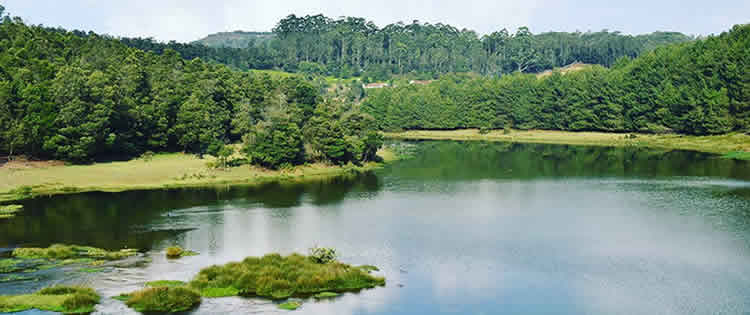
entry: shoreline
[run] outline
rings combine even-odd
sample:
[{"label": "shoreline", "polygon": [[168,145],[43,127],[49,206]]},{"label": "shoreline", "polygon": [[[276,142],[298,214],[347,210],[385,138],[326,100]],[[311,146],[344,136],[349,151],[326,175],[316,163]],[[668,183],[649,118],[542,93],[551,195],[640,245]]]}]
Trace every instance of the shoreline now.
[{"label": "shoreline", "polygon": [[157,154],[150,162],[138,159],[122,162],[97,163],[89,165],[57,165],[45,167],[16,169],[8,167],[0,167],[0,203],[6,203],[44,196],[90,192],[121,192],[125,191],[232,186],[252,186],[275,182],[305,182],[351,174],[357,174],[374,170],[382,167],[387,163],[398,159],[395,153],[385,147],[378,152],[382,162],[369,162],[359,166],[350,165],[336,166],[319,163],[301,165],[288,170],[271,170],[245,165],[224,169],[210,169],[205,164],[215,162],[214,158],[199,159],[193,155],[178,153]]},{"label": "shoreline", "polygon": [[630,146],[695,151],[722,155],[726,158],[741,160],[750,160],[750,135],[738,133],[710,136],[695,136],[671,134],[667,135],[661,135],[630,133],[584,132],[536,130],[523,131],[519,130],[513,130],[506,134],[504,130],[494,130],[484,134],[480,134],[478,129],[461,129],[457,130],[414,130],[399,132],[384,132],[383,134],[387,139],[400,140],[447,140],[470,141],[486,141],[555,144],[584,145],[620,147]]}]

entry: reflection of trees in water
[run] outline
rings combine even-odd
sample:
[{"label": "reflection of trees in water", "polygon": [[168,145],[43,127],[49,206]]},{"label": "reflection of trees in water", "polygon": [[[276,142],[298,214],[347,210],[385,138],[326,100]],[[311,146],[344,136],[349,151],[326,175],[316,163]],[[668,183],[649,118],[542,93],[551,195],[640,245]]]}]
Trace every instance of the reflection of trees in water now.
[{"label": "reflection of trees in water", "polygon": [[652,149],[640,147],[606,147],[490,142],[426,141],[417,146],[414,158],[402,161],[393,166],[394,172],[400,176],[419,178],[435,178],[461,180],[484,179],[528,179],[550,177],[601,177],[614,176],[641,177],[702,176],[716,176],[740,179],[750,179],[750,162],[720,159],[713,155],[699,152]]},{"label": "reflection of trees in water", "polygon": [[45,246],[55,243],[65,243],[82,244],[114,249],[126,246],[134,248],[148,248],[160,240],[171,238],[185,230],[169,231],[136,231],[139,227],[169,215],[170,210],[203,206],[220,205],[222,201],[242,199],[266,208],[289,208],[299,206],[306,194],[314,205],[337,204],[353,191],[377,192],[381,186],[376,174],[366,173],[308,181],[301,183],[271,183],[255,186],[239,186],[208,188],[190,188],[109,193],[97,192],[37,198],[23,202],[25,209],[22,214],[12,219],[0,221],[0,246],[32,245]]}]

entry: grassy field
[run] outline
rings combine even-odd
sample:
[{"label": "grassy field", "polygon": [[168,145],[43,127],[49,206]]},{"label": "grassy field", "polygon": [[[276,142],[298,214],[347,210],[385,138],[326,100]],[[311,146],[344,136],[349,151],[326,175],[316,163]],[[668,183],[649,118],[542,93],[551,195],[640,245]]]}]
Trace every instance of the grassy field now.
[{"label": "grassy field", "polygon": [[[39,195],[46,195],[92,191],[100,191],[115,192],[128,190],[207,186],[234,184],[255,184],[277,180],[299,181],[343,174],[350,172],[362,171],[379,167],[380,163],[368,163],[362,166],[345,166],[341,167],[324,164],[308,164],[291,169],[274,171],[246,165],[223,170],[206,167],[208,162],[216,162],[214,158],[208,157],[201,159],[193,155],[174,153],[156,155],[149,161],[138,159],[122,162],[99,163],[87,165],[20,166],[13,162],[0,167],[0,202],[23,199]],[[395,159],[395,154],[386,150],[382,150],[378,153],[386,162]]]},{"label": "grassy field", "polygon": [[720,154],[727,158],[750,160],[750,135],[736,133],[714,136],[655,135],[639,134],[626,134],[595,132],[576,132],[536,130],[524,131],[513,130],[508,133],[502,130],[497,130],[481,135],[477,129],[466,129],[464,130],[440,131],[430,130],[410,131],[395,133],[385,133],[386,138],[397,139],[422,139],[445,140],[475,140],[517,142],[586,145],[609,146],[642,146],[659,148],[688,150]]}]

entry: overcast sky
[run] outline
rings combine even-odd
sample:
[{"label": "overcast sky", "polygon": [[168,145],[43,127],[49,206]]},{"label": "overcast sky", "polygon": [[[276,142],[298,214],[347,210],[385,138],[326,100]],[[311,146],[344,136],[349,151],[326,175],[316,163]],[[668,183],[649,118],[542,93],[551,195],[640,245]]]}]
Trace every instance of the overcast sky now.
[{"label": "overcast sky", "polygon": [[153,37],[161,41],[175,40],[183,42],[195,40],[214,32],[240,30],[253,31],[269,31],[277,21],[291,13],[301,15],[322,13],[330,17],[349,16],[365,17],[380,26],[400,21],[442,22],[461,28],[468,28],[483,34],[504,28],[512,30],[520,26],[529,26],[533,33],[548,31],[581,31],[616,30],[631,34],[649,33],[656,30],[681,32],[693,35],[705,35],[725,31],[735,24],[750,23],[750,0],[621,0],[617,1],[593,0],[397,0],[362,1],[356,0],[160,0],[0,0],[8,12],[15,16],[19,16],[29,23],[92,31],[118,36],[137,37]]}]

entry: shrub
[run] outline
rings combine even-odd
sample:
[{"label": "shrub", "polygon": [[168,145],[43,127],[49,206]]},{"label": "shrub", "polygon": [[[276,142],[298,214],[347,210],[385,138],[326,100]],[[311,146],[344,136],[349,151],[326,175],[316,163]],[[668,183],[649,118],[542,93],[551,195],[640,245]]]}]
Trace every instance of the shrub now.
[{"label": "shrub", "polygon": [[177,246],[171,246],[173,247],[168,247],[166,250],[166,254],[167,258],[178,258],[182,257],[184,251],[181,247]]},{"label": "shrub", "polygon": [[324,264],[335,261],[337,257],[336,249],[331,248],[317,247],[317,246],[309,249],[309,255],[311,259],[317,263]]},{"label": "shrub", "polygon": [[140,312],[168,312],[172,313],[186,311],[191,309],[201,303],[201,297],[197,292],[191,289],[182,287],[159,287],[155,288],[149,288],[131,293],[129,299],[125,302],[128,306]]},{"label": "shrub", "polygon": [[254,295],[276,299],[281,299],[296,296],[306,296],[323,292],[342,292],[374,287],[385,284],[385,278],[373,276],[369,272],[374,267],[355,267],[340,263],[334,260],[324,264],[315,262],[311,257],[295,254],[284,257],[278,254],[270,254],[262,257],[249,257],[241,262],[230,263],[223,266],[211,266],[204,269],[189,283],[190,287],[200,290],[202,296]]}]

